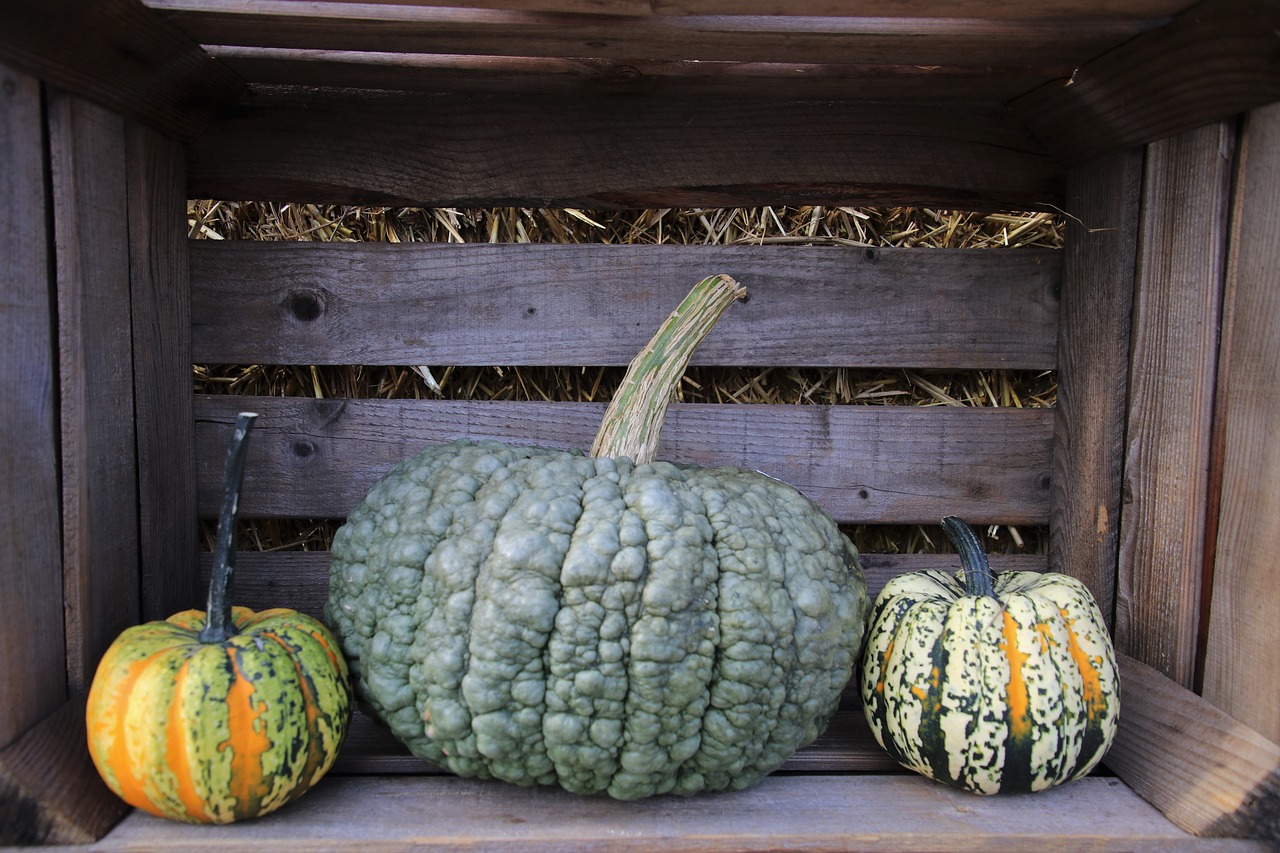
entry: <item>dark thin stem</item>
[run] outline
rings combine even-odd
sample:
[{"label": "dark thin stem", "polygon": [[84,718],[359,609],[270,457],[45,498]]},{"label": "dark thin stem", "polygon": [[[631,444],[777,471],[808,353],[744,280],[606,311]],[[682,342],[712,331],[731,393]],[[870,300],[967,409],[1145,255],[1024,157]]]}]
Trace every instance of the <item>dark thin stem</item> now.
[{"label": "dark thin stem", "polygon": [[949,516],[942,519],[942,528],[959,553],[965,576],[966,594],[970,596],[986,596],[997,598],[994,589],[994,574],[991,570],[987,556],[977,536],[970,526],[958,517]]},{"label": "dark thin stem", "polygon": [[213,559],[207,607],[206,624],[199,636],[200,641],[206,643],[220,643],[237,633],[232,617],[230,587],[234,569],[235,530],[239,495],[244,469],[248,434],[258,414],[246,412],[239,414],[229,446],[224,473],[223,492]]}]

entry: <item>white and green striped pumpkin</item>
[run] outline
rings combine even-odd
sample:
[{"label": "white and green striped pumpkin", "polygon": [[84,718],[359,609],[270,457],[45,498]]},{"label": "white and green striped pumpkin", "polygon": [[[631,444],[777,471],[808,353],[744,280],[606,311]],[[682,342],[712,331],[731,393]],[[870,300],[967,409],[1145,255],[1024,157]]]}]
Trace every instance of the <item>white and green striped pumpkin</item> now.
[{"label": "white and green striped pumpkin", "polygon": [[872,608],[859,685],[864,713],[877,740],[897,762],[933,779],[979,794],[1035,792],[1085,775],[1100,761],[1114,738],[1119,710],[1119,684],[1115,656],[1105,622],[1090,592],[1079,580],[1061,574],[1008,571],[993,575],[975,534],[962,520],[948,516],[942,526],[960,553],[962,569],[954,575],[933,569],[893,577],[878,596]]},{"label": "white and green striped pumpkin", "polygon": [[103,656],[91,687],[85,716],[90,754],[105,783],[128,804],[156,815],[193,823],[227,823],[269,813],[305,792],[330,769],[348,728],[352,696],[347,665],[332,634],[321,622],[305,614],[282,608],[257,612],[230,605],[228,595],[236,499],[243,468],[244,439],[254,415],[241,415],[228,457],[227,478],[207,613],[195,609],[124,630]]}]

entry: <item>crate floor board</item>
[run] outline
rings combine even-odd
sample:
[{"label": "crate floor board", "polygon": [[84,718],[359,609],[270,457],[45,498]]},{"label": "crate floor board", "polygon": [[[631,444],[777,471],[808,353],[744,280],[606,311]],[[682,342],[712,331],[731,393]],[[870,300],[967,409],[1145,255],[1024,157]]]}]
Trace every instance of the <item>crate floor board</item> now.
[{"label": "crate floor board", "polygon": [[545,850],[650,850],[675,851],[830,850],[834,849],[939,851],[1060,850],[1263,850],[1264,846],[1246,841],[1197,839],[1182,832],[1116,778],[1092,777],[1033,796],[985,798],[954,791],[911,774],[900,775],[774,776],[745,791],[683,798],[660,797],[633,803],[573,795],[555,788],[529,788],[451,777],[329,777],[300,800],[265,818],[224,827],[189,826],[134,812],[91,851],[304,849],[314,851],[444,849],[462,848],[530,853]]}]

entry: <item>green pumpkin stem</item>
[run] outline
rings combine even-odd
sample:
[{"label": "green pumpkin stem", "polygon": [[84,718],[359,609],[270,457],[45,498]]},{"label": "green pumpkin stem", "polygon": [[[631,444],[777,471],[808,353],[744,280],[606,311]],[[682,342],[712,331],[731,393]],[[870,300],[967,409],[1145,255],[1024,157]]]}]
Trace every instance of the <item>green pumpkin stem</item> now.
[{"label": "green pumpkin stem", "polygon": [[942,519],[943,530],[958,551],[965,576],[966,596],[986,596],[997,598],[994,589],[994,575],[985,552],[977,536],[971,527],[958,517],[949,516]]},{"label": "green pumpkin stem", "polygon": [[746,297],[747,291],[728,275],[713,275],[699,282],[664,322],[648,343],[632,361],[606,412],[591,451],[593,457],[628,457],[638,464],[652,462],[656,455],[660,434],[667,410],[694,350],[733,302]]},{"label": "green pumpkin stem", "polygon": [[239,414],[231,439],[226,459],[223,488],[215,546],[212,557],[212,566],[205,626],[198,637],[202,643],[220,643],[237,633],[232,616],[230,589],[234,568],[235,530],[239,495],[244,469],[248,434],[258,414],[245,412]]}]

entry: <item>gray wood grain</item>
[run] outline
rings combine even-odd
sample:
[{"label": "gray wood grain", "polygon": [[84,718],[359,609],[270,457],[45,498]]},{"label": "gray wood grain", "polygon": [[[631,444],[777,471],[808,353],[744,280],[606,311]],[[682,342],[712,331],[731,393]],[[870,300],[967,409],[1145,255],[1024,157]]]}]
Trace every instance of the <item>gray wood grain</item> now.
[{"label": "gray wood grain", "polygon": [[287,3],[243,3],[220,0],[151,0],[150,5],[163,11],[197,43],[382,52],[406,52],[495,56],[530,56],[721,60],[825,63],[852,62],[866,65],[973,66],[992,68],[1051,68],[1066,77],[1073,68],[1159,22],[1130,17],[1078,19],[996,21],[970,18],[807,17],[803,16],[636,16],[622,23],[602,16],[473,10],[398,4],[353,7],[335,4],[298,13]]},{"label": "gray wood grain", "polygon": [[714,273],[730,274],[749,290],[749,301],[734,305],[694,354],[694,363],[708,365],[864,366],[1051,369],[1056,363],[1057,290],[1060,283],[1060,253],[1053,250],[953,250],[730,246],[342,244],[191,241],[193,351],[196,362],[302,364],[626,365],[694,282]]},{"label": "gray wood grain", "polygon": [[996,103],[725,98],[591,95],[431,95],[423,93],[262,91],[234,114],[214,122],[190,147],[191,197],[372,204],[446,206],[530,205],[598,208],[728,206],[795,204],[927,204],[973,209],[1004,207],[1041,210],[1060,201],[1060,167]]},{"label": "gray wood grain", "polygon": [[57,264],[63,546],[65,583],[68,685],[74,690],[88,688],[101,655],[122,630],[138,621],[138,522],[130,300],[130,259],[128,237],[124,119],[77,96],[53,91],[49,95],[49,132]]},{"label": "gray wood grain", "polygon": [[[1042,409],[992,409],[891,407],[676,404],[668,415],[658,457],[704,466],[729,465],[760,471],[793,484],[843,523],[936,523],[945,514],[957,514],[973,523],[1042,524],[1048,516],[1053,411]],[[386,469],[430,444],[458,438],[489,439],[562,448],[589,448],[604,409],[598,404],[435,401],[321,400],[294,398],[199,396],[196,400],[197,474],[201,515],[215,516],[226,430],[241,409],[261,413],[250,448],[240,506],[243,517],[344,518]]]},{"label": "gray wood grain", "polygon": [[1280,446],[1275,425],[1280,421],[1280,395],[1276,394],[1275,371],[1280,359],[1280,222],[1275,215],[1275,200],[1280,194],[1280,108],[1274,105],[1248,115],[1244,130],[1228,266],[1223,358],[1219,374],[1219,436],[1220,506],[1217,514],[1212,595],[1206,645],[1203,694],[1213,702],[1276,743],[1280,743],[1280,593],[1275,555],[1280,547]]},{"label": "gray wood grain", "polygon": [[0,60],[118,112],[133,117],[172,136],[189,139],[197,135],[217,111],[236,99],[244,86],[237,76],[207,55],[177,27],[137,0],[43,0],[37,3],[6,3],[0,13]]},{"label": "gray wood grain", "polygon": [[394,778],[328,778],[309,794],[271,818],[214,828],[191,826],[138,814],[132,815],[95,850],[108,851],[191,849],[208,844],[211,837],[239,850],[390,850],[471,848],[518,853],[571,849],[583,851],[820,851],[862,849],[882,851],[1073,851],[1165,851],[1262,850],[1262,846],[1240,842],[1205,842],[1180,831],[1117,779],[1089,778],[1029,797],[979,797],[932,783],[913,774],[867,776],[775,775],[742,792],[684,798],[660,797],[629,803],[573,795],[551,788],[524,788],[500,783],[442,777]]},{"label": "gray wood grain", "polygon": [[204,602],[193,568],[198,548],[194,476],[194,433],[191,394],[191,330],[185,207],[185,150],[180,144],[131,121],[126,128],[128,167],[128,213],[134,366],[135,423],[137,432],[139,515],[139,567],[142,619],[159,619]]},{"label": "gray wood grain", "polygon": [[1280,45],[1280,8],[1265,0],[1203,0],[1180,14],[1170,24],[1145,33],[1081,66],[1071,75],[1070,86],[1054,80],[1014,101],[1010,107],[1067,163],[1080,164],[1105,154],[1190,130],[1280,99],[1280,67],[1274,60]]},{"label": "gray wood grain", "polygon": [[53,338],[51,262],[53,237],[48,232],[40,83],[0,64],[0,192],[0,397],[6,409],[0,424],[0,540],[7,545],[0,549],[0,693],[0,745],[6,745],[59,706],[66,698],[59,504],[56,367],[56,345]]},{"label": "gray wood grain", "polygon": [[1109,624],[1113,621],[1118,554],[1130,328],[1136,256],[1137,222],[1142,172],[1142,152],[1126,152],[1071,171],[1068,181],[1070,204],[1059,329],[1059,361],[1050,524],[1049,568],[1082,579],[1089,587]]},{"label": "gray wood grain", "polygon": [[1115,638],[1126,651],[1186,687],[1193,686],[1198,644],[1210,455],[1219,337],[1220,308],[1235,143],[1233,126],[1213,125],[1153,144],[1147,149],[1137,279],[1134,298],[1128,420],[1125,438],[1125,485],[1117,589]]}]

